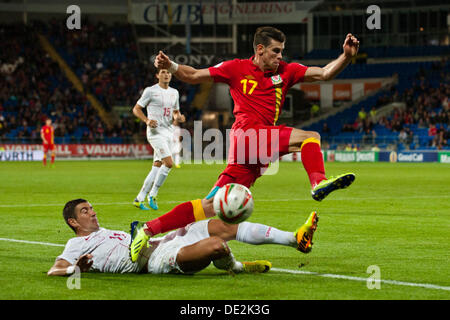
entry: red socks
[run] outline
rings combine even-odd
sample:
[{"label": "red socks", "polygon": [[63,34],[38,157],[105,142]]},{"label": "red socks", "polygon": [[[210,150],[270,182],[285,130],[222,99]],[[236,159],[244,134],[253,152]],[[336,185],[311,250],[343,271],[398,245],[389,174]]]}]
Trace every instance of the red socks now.
[{"label": "red socks", "polygon": [[307,173],[312,187],[313,187],[322,181],[326,179],[325,173],[323,156],[321,150],[320,145],[320,141],[314,138],[309,138],[304,141],[301,147],[301,159],[304,167]]},{"label": "red socks", "polygon": [[151,234],[152,236],[186,226],[188,224],[196,221],[194,214],[194,207],[192,201],[188,201],[177,206],[167,213],[161,216],[146,223],[147,229]]}]

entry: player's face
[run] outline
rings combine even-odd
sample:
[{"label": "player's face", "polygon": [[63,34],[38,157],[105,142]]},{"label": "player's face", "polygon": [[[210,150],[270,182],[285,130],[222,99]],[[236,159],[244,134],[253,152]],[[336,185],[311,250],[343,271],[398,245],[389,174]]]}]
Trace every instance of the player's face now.
[{"label": "player's face", "polygon": [[46,121],[46,125],[49,126],[50,126],[52,122],[51,119],[47,119]]},{"label": "player's face", "polygon": [[157,75],[157,77],[160,83],[162,83],[166,84],[170,83],[172,76],[172,74],[166,69],[161,69]]},{"label": "player's face", "polygon": [[77,218],[72,221],[74,225],[77,229],[77,233],[82,235],[97,231],[99,228],[99,224],[97,218],[96,213],[93,209],[92,205],[88,202],[84,202],[79,204],[75,208],[75,213]]},{"label": "player's face", "polygon": [[263,47],[264,49],[262,53],[262,60],[264,64],[264,68],[267,70],[276,70],[278,67],[282,59],[282,53],[284,49],[284,42],[280,42],[272,39],[270,45],[266,46],[268,47]]}]

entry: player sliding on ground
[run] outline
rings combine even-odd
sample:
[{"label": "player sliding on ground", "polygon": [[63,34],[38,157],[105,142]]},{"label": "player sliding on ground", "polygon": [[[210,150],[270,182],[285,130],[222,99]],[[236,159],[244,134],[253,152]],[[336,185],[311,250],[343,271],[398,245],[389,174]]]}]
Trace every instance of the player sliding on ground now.
[{"label": "player sliding on ground", "polygon": [[[348,173],[327,179],[325,174],[323,157],[320,146],[320,135],[316,132],[303,130],[276,124],[288,90],[295,84],[301,82],[327,81],[333,79],[348,65],[359,49],[359,41],[351,33],[346,36],[343,46],[343,54],[323,67],[307,67],[298,63],[287,63],[281,60],[286,38],[280,30],[272,27],[261,27],[256,30],[253,43],[255,55],[248,59],[236,59],[224,62],[210,68],[198,69],[185,65],[179,65],[171,60],[161,50],[155,59],[155,67],[167,69],[182,81],[193,84],[211,81],[227,83],[230,87],[230,92],[234,102],[233,113],[236,119],[230,133],[230,146],[227,166],[206,198],[183,203],[164,215],[147,223],[144,228],[145,234],[150,236],[178,228],[194,221],[198,221],[215,215],[212,205],[212,199],[219,188],[229,183],[239,183],[249,188],[266,170],[270,161],[276,161],[279,157],[292,152],[301,152],[302,164],[308,175],[311,186],[311,193],[314,200],[321,201],[330,193],[335,190],[348,187],[355,179],[354,173]],[[270,159],[260,158],[263,153],[270,156]],[[255,135],[257,140],[251,140]]]},{"label": "player sliding on ground", "polygon": [[[245,222],[238,225],[230,225],[216,219],[197,222],[188,225],[159,238],[153,238],[142,247],[135,263],[131,262],[129,244],[139,225],[136,221],[132,223],[131,234],[125,232],[105,229],[99,226],[97,215],[92,206],[86,199],[76,199],[66,203],[62,213],[67,224],[75,233],[77,237],[73,238],[68,241],[62,254],[57,257],[55,262],[47,274],[60,276],[69,275],[75,272],[77,267],[80,272],[96,271],[100,272],[123,273],[196,273],[207,267],[212,262],[218,268],[233,273],[258,273],[270,271],[271,263],[265,260],[260,260],[249,262],[240,262],[235,259],[226,241],[235,240],[253,245],[266,244],[275,244],[293,247],[302,247],[306,249],[311,246],[311,241],[298,243],[295,235],[291,232],[287,232],[260,224]],[[317,226],[317,215],[313,212],[307,222],[298,229],[309,230],[310,241]]]}]

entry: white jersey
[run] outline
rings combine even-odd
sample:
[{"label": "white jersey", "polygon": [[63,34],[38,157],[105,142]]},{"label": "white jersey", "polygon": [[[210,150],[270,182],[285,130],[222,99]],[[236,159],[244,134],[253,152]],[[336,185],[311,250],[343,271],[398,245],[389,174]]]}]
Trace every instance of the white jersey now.
[{"label": "white jersey", "polygon": [[145,88],[140,98],[137,102],[137,104],[147,109],[147,117],[152,120],[156,120],[158,126],[149,130],[149,135],[165,134],[172,131],[173,111],[179,110],[179,93],[176,89],[169,87],[167,89],[163,89],[158,83],[152,86]]},{"label": "white jersey", "polygon": [[89,253],[93,255],[93,264],[91,268],[92,271],[118,273],[139,272],[143,265],[131,262],[129,248],[131,237],[128,233],[121,231],[117,231],[100,228],[99,230],[90,234],[89,236],[72,238],[68,241],[62,254],[55,259],[64,259],[73,265],[81,255]]}]

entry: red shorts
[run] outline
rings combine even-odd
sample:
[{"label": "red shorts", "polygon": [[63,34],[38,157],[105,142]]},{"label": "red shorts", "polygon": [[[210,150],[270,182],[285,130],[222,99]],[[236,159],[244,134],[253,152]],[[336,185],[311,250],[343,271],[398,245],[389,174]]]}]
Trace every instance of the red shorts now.
[{"label": "red shorts", "polygon": [[257,178],[261,176],[265,169],[266,168],[254,165],[237,165],[229,164],[221,174],[220,174],[218,179],[214,186],[221,187],[229,183],[238,183],[243,185],[249,188],[253,185]]},{"label": "red shorts", "polygon": [[226,168],[220,175],[218,180],[215,185],[221,187],[228,183],[238,183],[243,185],[249,187],[262,175],[267,168],[270,162],[276,161],[282,156],[289,153],[289,140],[293,128],[282,125],[278,126],[268,126],[257,124],[241,125],[235,127],[234,124],[230,134],[230,147],[228,157],[228,164]]},{"label": "red shorts", "polygon": [[46,153],[50,150],[50,151],[54,151],[55,149],[55,144],[43,144],[43,149],[45,154]]}]

